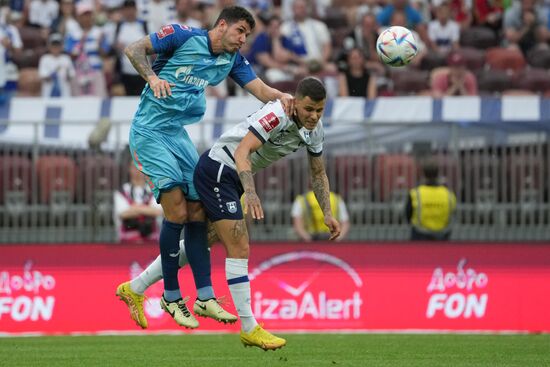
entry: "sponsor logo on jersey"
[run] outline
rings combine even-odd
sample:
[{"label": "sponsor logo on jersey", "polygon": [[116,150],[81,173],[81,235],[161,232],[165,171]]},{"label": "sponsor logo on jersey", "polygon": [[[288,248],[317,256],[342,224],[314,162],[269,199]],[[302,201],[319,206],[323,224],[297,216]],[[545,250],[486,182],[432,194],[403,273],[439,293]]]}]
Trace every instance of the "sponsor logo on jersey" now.
[{"label": "sponsor logo on jersey", "polygon": [[185,25],[181,24],[179,25],[181,29],[187,31],[191,31],[191,28]]},{"label": "sponsor logo on jersey", "polygon": [[161,39],[165,37],[174,33],[175,31],[172,25],[166,25],[162,27],[157,33],[158,38]]},{"label": "sponsor logo on jersey", "polygon": [[271,112],[270,113],[260,119],[259,122],[262,126],[266,132],[269,132],[275,128],[280,122],[275,113]]},{"label": "sponsor logo on jersey", "polygon": [[209,83],[208,81],[198,77],[190,75],[193,69],[193,65],[188,65],[177,68],[174,75],[177,80],[182,82],[186,84],[190,84],[200,88],[205,88]]}]

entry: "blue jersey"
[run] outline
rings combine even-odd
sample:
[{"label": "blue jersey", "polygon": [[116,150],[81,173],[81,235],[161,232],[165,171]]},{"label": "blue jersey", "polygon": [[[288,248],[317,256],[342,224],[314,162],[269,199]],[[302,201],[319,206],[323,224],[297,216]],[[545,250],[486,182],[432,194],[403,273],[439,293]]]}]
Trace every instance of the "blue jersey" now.
[{"label": "blue jersey", "polygon": [[177,24],[163,26],[159,32],[150,34],[150,38],[157,57],[153,65],[154,72],[161,78],[172,84],[172,95],[165,98],[156,98],[148,85],[143,90],[138,110],[133,121],[134,127],[155,130],[181,129],[181,126],[197,122],[203,117],[206,108],[205,89],[208,85],[217,85],[228,76],[233,79],[242,87],[257,77],[246,59],[238,51],[234,53],[223,52],[219,54],[213,53],[207,30],[196,29]]}]

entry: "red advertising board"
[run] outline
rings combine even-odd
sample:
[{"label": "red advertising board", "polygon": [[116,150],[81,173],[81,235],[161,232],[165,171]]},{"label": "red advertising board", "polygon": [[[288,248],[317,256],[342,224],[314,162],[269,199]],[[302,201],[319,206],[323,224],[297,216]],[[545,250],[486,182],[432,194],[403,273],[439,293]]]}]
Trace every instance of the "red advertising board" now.
[{"label": "red advertising board", "polygon": [[[310,245],[282,243],[252,244],[249,268],[252,290],[252,305],[255,316],[271,330],[412,330],[501,331],[550,332],[550,244],[464,244],[356,243],[340,244],[326,243]],[[125,305],[114,296],[118,284],[136,275],[157,256],[157,245],[72,244],[68,245],[0,245],[0,333],[14,334],[35,332],[49,334],[84,332],[140,331],[130,319]],[[148,290],[145,308],[151,331],[180,330],[158,304],[163,285],[161,281]],[[213,249],[213,281],[217,296],[225,295],[229,302],[228,309],[235,312],[225,280],[224,251],[220,245]],[[187,267],[180,272],[180,284],[184,294],[195,297],[194,285],[190,271]],[[237,331],[239,326],[220,325],[209,319],[198,319],[202,331]]]}]

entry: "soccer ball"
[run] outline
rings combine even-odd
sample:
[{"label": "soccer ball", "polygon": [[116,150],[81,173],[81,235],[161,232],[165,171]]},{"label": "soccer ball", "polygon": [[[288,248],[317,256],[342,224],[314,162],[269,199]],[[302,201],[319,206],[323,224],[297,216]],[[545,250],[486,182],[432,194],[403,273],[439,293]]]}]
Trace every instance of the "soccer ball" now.
[{"label": "soccer ball", "polygon": [[398,67],[404,66],[410,63],[417,53],[417,46],[416,41],[411,31],[405,27],[397,26],[392,26],[383,31],[379,36],[376,43],[376,50],[381,61],[389,66]]}]

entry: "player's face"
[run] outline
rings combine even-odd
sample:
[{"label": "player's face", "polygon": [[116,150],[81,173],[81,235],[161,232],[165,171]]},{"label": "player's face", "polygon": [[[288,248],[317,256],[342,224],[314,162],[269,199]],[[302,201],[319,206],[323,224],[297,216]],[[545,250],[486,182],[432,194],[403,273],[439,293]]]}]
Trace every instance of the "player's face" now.
[{"label": "player's face", "polygon": [[227,52],[233,53],[239,50],[246,42],[247,37],[251,34],[251,29],[249,24],[245,20],[241,20],[231,25],[227,24],[225,26],[225,30],[222,36],[222,43],[223,49]]},{"label": "player's face", "polygon": [[319,120],[322,116],[324,110],[326,99],[318,102],[314,101],[307,96],[302,98],[297,98],[295,104],[296,111],[295,116],[297,116],[299,124],[309,130],[314,130]]}]

